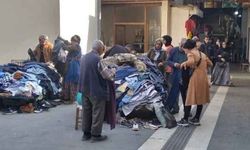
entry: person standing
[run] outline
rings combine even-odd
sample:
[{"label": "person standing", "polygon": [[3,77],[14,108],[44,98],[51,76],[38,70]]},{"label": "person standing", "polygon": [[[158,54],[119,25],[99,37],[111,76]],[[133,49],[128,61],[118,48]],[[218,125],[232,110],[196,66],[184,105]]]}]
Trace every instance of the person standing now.
[{"label": "person standing", "polygon": [[81,40],[79,36],[77,35],[75,35],[71,37],[71,43],[68,44],[65,49],[69,52],[68,53],[66,60],[65,66],[65,71],[63,81],[63,99],[65,104],[71,104],[75,101],[77,92],[77,88],[79,80],[80,72],[80,65],[81,51],[80,42]]},{"label": "person standing", "polygon": [[39,44],[38,44],[33,52],[34,55],[37,62],[47,63],[48,62],[52,60],[52,52],[53,46],[48,40],[48,36],[46,35],[40,35],[39,38]]},{"label": "person standing", "polygon": [[[215,55],[215,48],[212,43],[212,40],[208,37],[210,36],[205,36],[204,41],[204,42],[201,46],[201,51],[206,54],[209,59],[210,59],[214,64],[216,60]],[[211,71],[210,72],[211,74]]]},{"label": "person standing", "polygon": [[182,72],[180,68],[180,64],[185,61],[186,61],[187,57],[183,49],[183,46],[187,39],[183,38],[180,43],[178,47],[173,48],[169,54],[169,56],[167,60],[167,64],[173,68],[172,76],[171,81],[170,80],[172,86],[169,93],[167,100],[167,103],[166,103],[171,113],[174,114],[179,112],[178,99],[179,98],[180,84],[182,80]]},{"label": "person standing", "polygon": [[163,43],[161,39],[156,39],[154,46],[148,53],[147,56],[159,69],[163,74],[163,76],[165,71],[164,68],[165,70],[164,64],[166,60],[167,56],[165,51],[162,49]]},{"label": "person standing", "polygon": [[229,64],[230,56],[228,52],[226,42],[222,42],[222,47],[217,54],[217,61],[215,65],[214,69],[212,73],[211,80],[213,85],[226,86],[233,86],[230,76],[230,66]]},{"label": "person standing", "polygon": [[100,62],[101,58],[100,56],[104,53],[105,49],[105,47],[102,41],[98,40],[93,42],[92,51],[83,56],[81,60],[80,80],[79,85],[79,92],[83,93],[84,97],[83,96],[84,101],[83,110],[82,129],[83,133],[82,140],[84,141],[92,139],[92,142],[98,141],[102,141],[107,139],[107,136],[103,135],[101,135],[104,118],[105,108],[106,101],[108,100],[108,87],[107,82],[108,81],[103,78],[98,70],[98,63]]},{"label": "person standing", "polygon": [[[163,38],[163,44],[164,44],[163,48],[165,51],[168,58],[168,56],[173,47],[172,42],[172,37],[168,35],[165,35],[161,38]],[[165,75],[168,82],[169,82],[171,73],[172,73],[172,69],[174,69],[170,66],[166,66],[165,69]]]},{"label": "person standing", "polygon": [[[187,40],[183,47],[187,56],[187,61],[183,62],[180,67],[184,69],[190,67],[194,69],[191,75],[190,80],[188,86],[187,97],[185,103],[184,110],[185,108],[184,116],[181,120],[177,122],[178,125],[183,126],[187,126],[190,124],[188,123],[195,125],[200,125],[200,116],[202,111],[203,105],[203,104],[208,103],[210,102],[209,97],[209,86],[207,74],[207,69],[208,67],[213,65],[211,61],[205,54],[198,50],[196,46],[196,42],[192,40]],[[195,116],[190,120],[188,120],[192,105],[197,105],[197,108]]]}]

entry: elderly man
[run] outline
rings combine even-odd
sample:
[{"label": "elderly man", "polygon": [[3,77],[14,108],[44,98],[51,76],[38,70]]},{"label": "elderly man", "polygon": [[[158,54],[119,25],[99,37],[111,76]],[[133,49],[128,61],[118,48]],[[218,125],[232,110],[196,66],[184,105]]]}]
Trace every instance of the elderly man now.
[{"label": "elderly man", "polygon": [[92,47],[92,51],[88,53],[84,56],[82,58],[81,63],[79,92],[83,93],[84,97],[83,114],[82,126],[83,134],[82,140],[85,141],[91,139],[92,141],[93,142],[98,141],[102,141],[107,139],[107,136],[101,135],[104,118],[105,109],[105,105],[108,98],[107,80],[106,82],[105,78],[104,80],[98,70],[98,64],[101,58],[100,57],[104,52],[105,51],[105,47],[102,41],[98,40],[94,42]]},{"label": "elderly man", "polygon": [[50,61],[51,61],[52,57],[52,52],[53,46],[48,40],[48,36],[44,35],[40,35],[39,38],[39,43],[36,47],[34,51],[35,52],[33,52],[37,62],[41,62],[46,63]]}]

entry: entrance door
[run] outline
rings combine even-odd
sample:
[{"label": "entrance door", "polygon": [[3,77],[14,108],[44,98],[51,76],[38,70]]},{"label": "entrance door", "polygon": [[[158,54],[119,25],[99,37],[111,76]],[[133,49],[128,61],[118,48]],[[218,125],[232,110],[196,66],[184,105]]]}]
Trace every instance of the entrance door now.
[{"label": "entrance door", "polygon": [[115,40],[116,44],[124,45],[128,44],[132,44],[137,52],[142,53],[144,52],[144,28],[145,30],[144,24],[126,24],[122,25],[120,24],[116,24],[115,27]]}]

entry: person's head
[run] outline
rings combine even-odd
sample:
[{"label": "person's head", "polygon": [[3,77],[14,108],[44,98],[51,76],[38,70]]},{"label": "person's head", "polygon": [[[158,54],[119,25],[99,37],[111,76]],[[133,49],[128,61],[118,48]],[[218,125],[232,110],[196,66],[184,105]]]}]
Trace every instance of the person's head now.
[{"label": "person's head", "polygon": [[97,40],[93,42],[92,49],[98,52],[99,55],[102,55],[105,51],[105,47],[104,43],[100,40]]},{"label": "person's head", "polygon": [[186,41],[183,46],[184,51],[187,52],[195,48],[196,46],[196,42],[190,39],[186,40]]},{"label": "person's head", "polygon": [[209,43],[209,36],[205,36],[204,41],[205,43]]},{"label": "person's head", "polygon": [[46,35],[40,35],[38,41],[39,39],[39,43],[42,47],[48,40],[48,36]]},{"label": "person's head", "polygon": [[172,37],[168,35],[165,35],[161,38],[163,38],[163,43],[166,47],[167,46],[171,45],[172,39]]},{"label": "person's head", "polygon": [[160,50],[162,48],[163,44],[162,38],[161,40],[160,38],[155,40],[155,44],[154,45],[156,50]]},{"label": "person's head", "polygon": [[226,41],[222,42],[222,48],[226,48],[227,46],[226,42],[224,42]]},{"label": "person's head", "polygon": [[182,50],[185,43],[187,40],[186,38],[182,38],[179,44],[179,46]]},{"label": "person's head", "polygon": [[217,39],[216,41],[216,45],[219,47],[221,47],[220,39]]},{"label": "person's head", "polygon": [[221,41],[220,40],[218,37],[216,40],[216,43]]},{"label": "person's head", "polygon": [[196,42],[196,46],[199,50],[200,48],[202,43],[201,43],[200,39],[196,36],[195,36],[191,39]]},{"label": "person's head", "polygon": [[71,37],[71,44],[74,45],[79,45],[81,40],[80,36],[76,35],[75,35]]}]

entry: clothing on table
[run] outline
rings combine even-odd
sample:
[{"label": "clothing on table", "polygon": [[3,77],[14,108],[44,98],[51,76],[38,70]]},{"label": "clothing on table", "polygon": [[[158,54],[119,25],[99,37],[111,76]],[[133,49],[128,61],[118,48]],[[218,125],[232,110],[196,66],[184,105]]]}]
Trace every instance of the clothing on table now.
[{"label": "clothing on table", "polygon": [[120,53],[112,56],[106,57],[106,58],[101,60],[98,64],[98,68],[103,78],[108,80],[113,81],[115,80],[115,75],[117,71],[117,67],[126,64],[128,64],[136,67],[136,69],[133,68],[132,70],[135,70],[142,71],[142,72],[146,70],[146,66],[144,63],[137,59],[137,58],[134,54],[126,53]]},{"label": "clothing on table", "polygon": [[105,58],[109,56],[109,57],[115,55],[116,54],[125,53],[129,53],[129,51],[124,47],[120,45],[115,45],[109,49],[104,55],[103,58]]}]

